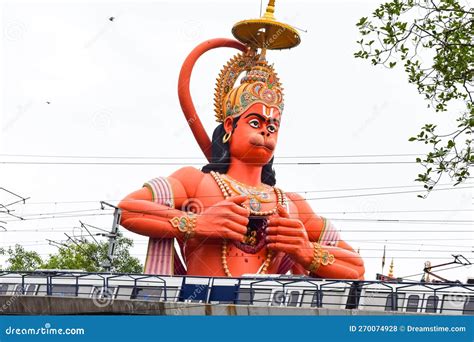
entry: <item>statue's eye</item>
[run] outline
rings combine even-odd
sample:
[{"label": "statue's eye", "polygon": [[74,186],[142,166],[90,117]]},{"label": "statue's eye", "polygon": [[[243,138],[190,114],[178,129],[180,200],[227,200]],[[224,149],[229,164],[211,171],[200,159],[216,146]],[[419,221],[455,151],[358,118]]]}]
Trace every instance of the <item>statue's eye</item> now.
[{"label": "statue's eye", "polygon": [[260,126],[259,120],[255,119],[253,119],[249,121],[249,125],[254,128],[259,128]]},{"label": "statue's eye", "polygon": [[267,126],[267,131],[270,133],[275,133],[277,131],[277,127],[275,125],[271,124]]}]

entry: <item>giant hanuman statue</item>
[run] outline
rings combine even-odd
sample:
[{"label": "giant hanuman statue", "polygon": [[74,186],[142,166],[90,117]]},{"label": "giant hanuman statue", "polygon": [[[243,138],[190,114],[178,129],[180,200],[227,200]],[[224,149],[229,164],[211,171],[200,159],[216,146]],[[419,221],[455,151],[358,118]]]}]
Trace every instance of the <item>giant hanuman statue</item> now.
[{"label": "giant hanuman statue", "polygon": [[[259,19],[241,21],[234,25],[232,32],[237,39],[212,39],[197,46],[186,59],[181,70],[178,90],[182,109],[197,141],[209,161],[201,170],[191,167],[181,168],[169,176],[155,178],[145,183],[143,187],[127,196],[119,205],[122,210],[121,224],[131,231],[150,237],[144,273],[153,274],[182,274],[208,276],[238,276],[251,273],[292,274],[306,274],[314,277],[348,279],[363,279],[365,265],[357,252],[342,239],[331,222],[315,214],[304,198],[296,193],[287,193],[278,187],[273,168],[274,153],[281,127],[284,103],[281,83],[273,67],[266,59],[267,50],[292,48],[300,43],[300,37],[293,27],[276,21],[274,17],[275,1],[270,0],[264,16]],[[189,90],[189,83],[194,64],[204,52],[219,47],[230,47],[242,50],[224,66],[218,77],[215,96],[215,110],[218,123],[211,140],[204,129],[194,107]],[[185,266],[175,250],[180,247]]]}]

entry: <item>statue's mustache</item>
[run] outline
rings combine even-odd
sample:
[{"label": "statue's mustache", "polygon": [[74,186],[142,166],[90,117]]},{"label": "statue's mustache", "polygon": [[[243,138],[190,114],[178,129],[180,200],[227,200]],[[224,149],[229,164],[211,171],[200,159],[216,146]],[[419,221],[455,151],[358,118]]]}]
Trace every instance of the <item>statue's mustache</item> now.
[{"label": "statue's mustache", "polygon": [[252,145],[265,147],[266,148],[272,151],[275,149],[276,143],[274,139],[265,139],[262,135],[258,134],[255,134],[250,137],[249,141]]}]

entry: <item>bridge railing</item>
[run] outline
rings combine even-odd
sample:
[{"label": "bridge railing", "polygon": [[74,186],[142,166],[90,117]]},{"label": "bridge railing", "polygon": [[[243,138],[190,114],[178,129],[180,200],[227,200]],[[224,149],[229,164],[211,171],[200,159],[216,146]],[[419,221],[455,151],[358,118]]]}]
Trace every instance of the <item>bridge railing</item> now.
[{"label": "bridge railing", "polygon": [[275,306],[334,309],[352,309],[417,313],[448,314],[474,314],[474,285],[455,283],[431,283],[336,280],[319,279],[297,276],[281,276],[275,275],[234,278],[187,276],[168,276],[137,274],[123,274],[58,271],[15,272],[0,271],[0,295],[29,296],[55,296],[103,299],[141,300],[156,301],[246,305],[259,306]]}]

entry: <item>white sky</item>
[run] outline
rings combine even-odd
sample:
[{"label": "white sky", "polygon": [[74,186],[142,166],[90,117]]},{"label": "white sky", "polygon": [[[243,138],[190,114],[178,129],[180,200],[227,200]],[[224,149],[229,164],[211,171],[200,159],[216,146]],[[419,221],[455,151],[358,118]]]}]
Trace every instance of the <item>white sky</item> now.
[{"label": "white sky", "polygon": [[[231,36],[230,30],[234,22],[259,15],[259,0],[240,1],[133,1],[117,3],[113,1],[4,2],[2,21],[2,63],[0,78],[3,93],[0,120],[0,161],[145,162],[177,160],[87,159],[9,157],[4,154],[24,155],[198,157],[202,155],[181,113],[176,91],[179,69],[187,54],[199,43],[210,38]],[[268,53],[268,59],[274,63],[285,87],[285,108],[276,161],[289,162],[277,156],[323,156],[424,153],[424,147],[407,141],[425,123],[436,121],[450,130],[454,117],[447,114],[433,114],[415,88],[409,85],[402,70],[387,70],[353,58],[359,38],[355,23],[375,9],[379,1],[288,1],[277,1],[276,18],[303,29],[301,45],[295,49]],[[452,261],[451,253],[460,253],[474,261],[472,224],[438,223],[396,223],[346,220],[350,219],[473,220],[472,189],[433,192],[425,201],[416,197],[416,193],[310,200],[317,213],[333,219],[347,241],[361,252],[366,264],[366,279],[373,279],[380,270],[383,245],[387,245],[386,274],[391,258],[395,263],[395,276],[403,276],[421,272],[425,259],[435,264]],[[148,179],[173,172],[180,165],[56,165],[0,164],[0,186],[30,198],[25,205],[15,205],[15,214],[56,213],[75,210],[98,209],[100,199],[115,203]],[[413,181],[421,170],[416,164],[335,164],[329,165],[276,165],[278,186],[287,191],[316,191],[303,196],[315,198],[414,190],[419,188],[403,188],[343,191],[348,189],[418,185]],[[111,226],[112,216],[81,216],[81,211],[75,217],[16,221],[0,214],[9,232],[0,232],[0,247],[19,243],[44,255],[56,251],[44,239],[65,240],[64,232],[79,235],[78,220],[107,229]],[[192,94],[202,119],[210,134],[216,125],[212,108],[214,81],[220,68],[236,51],[222,49],[207,54],[197,63],[192,81]],[[415,155],[383,158],[327,158],[314,160],[325,162],[373,161],[414,161]],[[144,261],[147,238],[125,232],[137,242],[132,253]],[[443,272],[445,277],[463,280],[474,272],[472,267]],[[384,213],[401,210],[429,212]],[[182,159],[178,162],[204,162],[200,160]],[[4,197],[0,204],[12,199]]]}]

